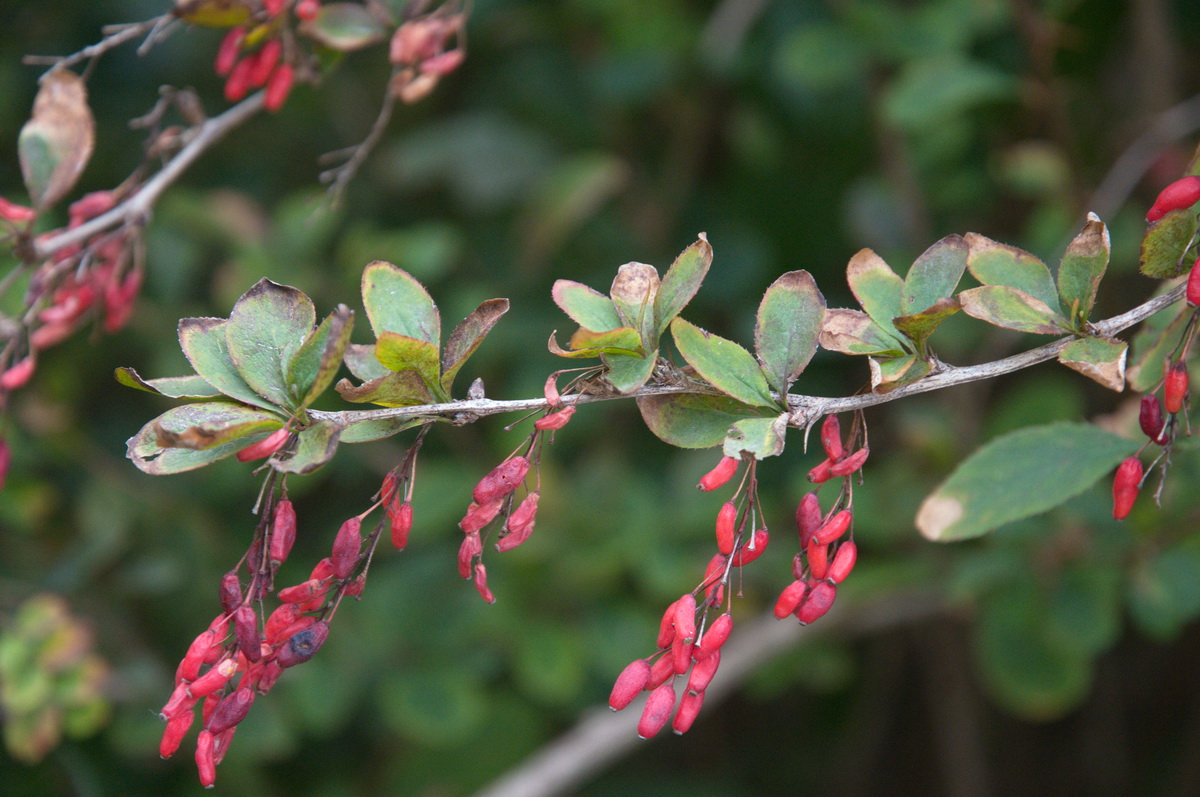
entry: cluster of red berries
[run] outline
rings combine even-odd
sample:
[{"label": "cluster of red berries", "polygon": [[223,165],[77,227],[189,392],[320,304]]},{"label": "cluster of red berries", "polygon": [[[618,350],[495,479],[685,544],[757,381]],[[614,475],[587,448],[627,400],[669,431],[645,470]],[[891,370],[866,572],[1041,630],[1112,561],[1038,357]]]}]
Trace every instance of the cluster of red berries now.
[{"label": "cluster of red berries", "polygon": [[[399,25],[390,40],[389,59],[397,68],[390,87],[392,94],[406,104],[416,103],[431,93],[442,78],[456,70],[466,58],[461,41],[466,15],[460,12],[449,12],[443,7],[429,14],[412,18]],[[451,40],[458,40],[456,46],[450,47]]]},{"label": "cluster of red berries", "polygon": [[[131,318],[135,301],[142,285],[143,271],[130,255],[131,240],[124,230],[116,230],[60,249],[32,275],[25,299],[26,306],[39,308],[28,326],[28,335],[23,346],[15,339],[0,354],[0,405],[4,395],[26,384],[35,372],[37,353],[61,342],[90,320],[97,319],[105,332],[113,333],[120,330]],[[98,191],[84,196],[70,205],[68,229],[73,229],[117,206],[117,197],[111,191]],[[26,232],[38,214],[33,209],[0,199],[0,219],[22,232]],[[38,237],[43,241],[59,234],[64,230],[53,230]]]},{"label": "cluster of red berries", "polygon": [[[1140,459],[1140,454],[1153,443],[1163,449],[1151,464],[1151,469],[1161,462],[1165,473],[1170,451],[1182,423],[1187,424],[1186,409],[1189,403],[1190,380],[1187,361],[1198,323],[1196,307],[1200,306],[1200,258],[1196,258],[1189,272],[1185,290],[1187,309],[1183,312],[1191,314],[1176,349],[1164,360],[1162,380],[1153,390],[1142,397],[1139,410],[1139,426],[1148,439],[1136,454],[1125,459],[1118,468],[1113,483],[1113,516],[1120,521],[1129,515],[1149,472]],[[1200,202],[1200,176],[1189,176],[1173,182],[1161,191],[1146,217],[1148,223],[1156,222],[1172,211],[1187,209]],[[1162,392],[1161,402],[1158,395],[1160,388]]]},{"label": "cluster of red berries", "polygon": [[295,78],[295,68],[291,62],[283,58],[285,51],[284,40],[275,36],[266,39],[253,52],[243,55],[243,51],[249,47],[250,32],[246,27],[240,26],[231,29],[224,37],[218,49],[214,68],[217,75],[226,78],[224,93],[228,101],[237,102],[243,99],[249,91],[265,87],[264,108],[273,112],[282,107],[293,86]]}]

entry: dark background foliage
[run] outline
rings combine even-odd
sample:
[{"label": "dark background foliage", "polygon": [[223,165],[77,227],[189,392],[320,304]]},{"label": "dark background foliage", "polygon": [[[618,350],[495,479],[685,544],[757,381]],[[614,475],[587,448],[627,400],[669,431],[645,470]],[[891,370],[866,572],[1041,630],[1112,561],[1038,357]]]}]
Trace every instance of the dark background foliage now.
[{"label": "dark background foliage", "polygon": [[[246,548],[258,482],[233,461],[181,476],[150,478],[124,461],[124,441],[167,403],[117,386],[110,375],[121,364],[155,376],[186,372],[174,335],[178,317],[228,314],[232,301],[262,275],[304,290],[324,315],[338,300],[357,308],[359,272],[372,259],[392,260],[425,282],[451,324],[484,299],[506,295],[514,304],[460,380],[482,376],[492,398],[532,397],[559,363],[544,348],[549,331],[571,327],[548,296],[561,276],[603,288],[629,259],[664,266],[703,229],[716,249],[712,274],[685,315],[713,332],[748,342],[758,296],[784,270],[808,268],[834,307],[849,304],[843,266],[859,247],[872,246],[900,271],[935,238],[972,229],[1054,261],[1091,208],[1111,225],[1115,255],[1095,317],[1123,311],[1155,288],[1135,272],[1144,208],[1189,158],[1194,134],[1167,140],[1134,193],[1095,193],[1119,155],[1165,111],[1200,90],[1194,47],[1200,7],[1187,0],[758,2],[477,0],[469,24],[469,59],[427,102],[402,110],[338,213],[321,209],[317,159],[366,135],[384,88],[388,65],[380,48],[351,55],[320,89],[299,88],[280,113],[254,121],[207,154],[161,202],[149,227],[149,278],[134,321],[117,336],[80,335],[43,358],[34,384],[15,398],[7,431],[16,459],[0,501],[0,621],[36,592],[62,594],[108,664],[111,719],[89,738],[65,741],[34,766],[0,753],[5,794],[180,794],[198,788],[188,754],[159,761],[155,712],[169,693],[174,663],[217,610],[216,583]],[[1131,404],[1050,363],[1001,381],[942,391],[869,412],[873,453],[856,509],[861,565],[838,602],[857,619],[824,636],[796,628],[796,648],[760,667],[725,704],[707,706],[689,735],[655,740],[581,789],[586,794],[1194,794],[1199,773],[1200,557],[1193,454],[1178,454],[1160,511],[1144,500],[1125,524],[1112,522],[1105,483],[1054,511],[967,544],[925,543],[911,525],[919,501],[978,444],[1021,425],[1130,412]],[[494,607],[454,576],[455,525],[475,481],[520,440],[500,419],[434,431],[419,466],[411,547],[376,561],[362,602],[342,607],[326,647],[255,706],[220,771],[218,788],[229,794],[464,794],[479,789],[565,730],[604,698],[621,667],[651,650],[660,610],[699,579],[711,551],[712,518],[721,500],[693,489],[715,453],[674,451],[653,439],[627,401],[582,409],[544,463],[545,497],[535,537],[517,552],[490,560]],[[141,137],[125,124],[151,107],[160,83],[195,87],[212,113],[225,106],[210,65],[220,32],[185,29],[141,59],[128,47],[100,60],[89,82],[99,144],[79,189],[112,188],[137,164]],[[151,0],[45,3],[14,0],[0,8],[0,154],[0,192],[24,200],[14,145],[36,89],[37,68],[20,65],[22,54],[66,54],[97,39],[102,25],[160,13]],[[301,536],[282,580],[298,582],[326,551],[341,520],[364,509],[407,437],[343,450],[328,468],[292,482]],[[761,469],[777,542],[746,576],[734,618],[748,624],[790,579],[789,517],[815,459],[797,441]],[[996,359],[1031,341],[955,317],[940,336],[941,356],[958,364]],[[821,353],[794,390],[848,396],[868,379],[862,360]],[[930,598],[937,607],[915,621],[862,628],[875,610]]]}]

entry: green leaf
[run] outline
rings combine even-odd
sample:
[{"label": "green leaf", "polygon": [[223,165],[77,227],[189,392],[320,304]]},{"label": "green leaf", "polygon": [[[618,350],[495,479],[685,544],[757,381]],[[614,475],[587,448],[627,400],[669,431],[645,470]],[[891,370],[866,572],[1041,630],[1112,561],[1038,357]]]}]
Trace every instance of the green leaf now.
[{"label": "green leaf", "polygon": [[229,355],[239,374],[249,386],[264,398],[279,406],[295,409],[296,403],[284,372],[291,359],[312,332],[316,319],[312,302],[299,290],[262,279],[248,290],[234,305],[225,332]]},{"label": "green leaf", "polygon": [[1048,307],[1057,311],[1059,307],[1058,293],[1048,267],[1037,257],[1018,248],[999,243],[976,233],[967,233],[965,239],[969,247],[967,267],[971,274],[983,285],[999,285],[1018,289],[1038,299]]},{"label": "green leaf", "polygon": [[228,320],[213,318],[184,318],[179,323],[178,332],[181,348],[197,374],[223,394],[231,398],[266,409],[273,409],[274,405],[257,394],[239,374],[228,351],[226,332]]},{"label": "green leaf", "polygon": [[905,347],[863,312],[847,309],[831,309],[826,311],[819,341],[820,345],[827,350],[847,354],[862,355],[903,356],[906,352]]},{"label": "green leaf", "polygon": [[385,331],[380,334],[376,343],[376,355],[380,362],[391,371],[413,371],[419,374],[431,391],[440,390],[440,366],[438,350],[433,344],[392,332]]},{"label": "green leaf", "polygon": [[342,362],[353,327],[354,313],[343,305],[339,305],[308,337],[288,362],[286,373],[286,382],[300,409],[306,408],[330,386]]},{"label": "green leaf", "polygon": [[939,300],[921,312],[912,315],[898,316],[892,320],[893,326],[920,347],[945,319],[958,312],[961,308],[961,303],[958,297],[947,297]]},{"label": "green leaf", "polygon": [[552,289],[552,297],[555,302],[571,319],[584,328],[599,332],[607,331],[622,326],[622,321],[611,299],[583,284],[569,280],[561,279],[556,281]]},{"label": "green leaf", "polygon": [[770,396],[770,389],[753,355],[736,343],[707,332],[678,317],[671,324],[672,334],[677,347],[684,358],[702,377],[716,388],[734,399],[753,406],[776,406],[775,400]]},{"label": "green leaf", "polygon": [[847,277],[850,288],[863,309],[885,334],[893,334],[891,318],[903,314],[901,299],[905,284],[878,254],[869,249],[862,249],[852,257],[847,267]]},{"label": "green leaf", "polygon": [[997,438],[973,453],[923,502],[916,519],[916,526],[926,538],[936,541],[952,541],[979,536],[1009,522],[1036,515],[1059,505],[1088,488],[1136,450],[1138,443],[1118,437],[1090,424],[1061,422],[1020,430]]},{"label": "green leaf", "polygon": [[430,422],[429,418],[395,418],[373,419],[349,425],[341,433],[340,442],[349,444],[369,442],[384,439],[407,429]]},{"label": "green leaf", "polygon": [[575,356],[579,356],[577,352],[588,351],[594,357],[602,353],[634,354],[640,357],[646,353],[642,350],[642,338],[636,330],[628,327],[622,327],[604,332],[594,332],[580,327],[572,337],[570,343]]},{"label": "green leaf", "polygon": [[496,323],[509,309],[509,301],[506,297],[484,301],[456,327],[449,336],[441,356],[442,377],[441,384],[443,391],[449,394],[454,378],[465,363],[470,358]]},{"label": "green leaf", "polygon": [[659,278],[655,267],[643,263],[631,262],[620,267],[610,289],[610,295],[613,303],[625,326],[632,327],[640,332],[644,348],[656,348],[658,344],[658,332],[655,322],[655,301],[659,285]]},{"label": "green leaf", "polygon": [[221,395],[221,393],[200,376],[194,375],[144,380],[133,368],[121,367],[115,370],[114,376],[119,383],[125,386],[173,398],[208,398]]},{"label": "green leaf", "polygon": [[767,380],[776,391],[784,393],[805,368],[814,354],[824,321],[826,306],[825,300],[808,271],[798,270],[784,273],[765,292],[757,313],[755,329],[755,347]]},{"label": "green leaf", "polygon": [[383,24],[363,4],[343,2],[323,4],[314,18],[300,25],[300,32],[327,47],[338,52],[348,52],[364,48],[383,40],[387,32]]},{"label": "green leaf", "polygon": [[1142,242],[1140,252],[1140,270],[1146,276],[1159,279],[1168,279],[1182,275],[1192,265],[1187,262],[1186,253],[1197,234],[1197,214],[1189,209],[1181,209],[1169,212],[1161,219],[1149,225]]},{"label": "green leaf", "polygon": [[1059,362],[1110,389],[1119,392],[1124,391],[1127,348],[1126,342],[1093,337],[1085,337],[1072,340],[1058,355]]},{"label": "green leaf", "polygon": [[991,285],[964,291],[958,295],[964,312],[973,317],[998,326],[1024,332],[1055,335],[1069,331],[1067,320],[1040,300],[1021,290],[1007,286]]},{"label": "green leaf", "polygon": [[283,426],[284,420],[277,414],[250,407],[240,403],[224,401],[189,403],[170,409],[154,420],[157,446],[166,448],[208,449],[258,432],[273,431]]},{"label": "green leaf", "polygon": [[683,448],[708,448],[722,444],[731,426],[738,421],[758,414],[757,409],[725,397],[700,394],[673,395],[644,397],[637,399],[638,407],[647,426],[658,438],[671,445]]},{"label": "green leaf", "polygon": [[374,261],[365,268],[362,277],[362,292],[364,305],[373,331],[377,337],[385,330],[440,346],[440,318],[437,308],[429,294],[421,284],[404,270],[384,261]]},{"label": "green leaf", "polygon": [[783,413],[774,418],[760,418],[746,419],[735,422],[728,432],[723,445],[724,456],[741,459],[745,453],[759,460],[764,458],[781,454],[784,449],[789,413]]},{"label": "green leaf", "polygon": [[1193,542],[1168,548],[1146,558],[1134,572],[1129,595],[1129,605],[1131,616],[1141,631],[1155,639],[1166,641],[1178,634],[1182,626],[1194,619],[1200,611],[1200,553]]},{"label": "green leaf", "polygon": [[671,320],[676,317],[694,296],[701,285],[711,265],[713,254],[712,249],[704,233],[700,233],[697,241],[688,247],[676,258],[663,277],[654,300],[654,312],[656,331],[659,336],[665,331]]},{"label": "green leaf", "polygon": [[599,356],[608,368],[605,375],[608,380],[619,393],[629,393],[641,387],[652,375],[658,356],[658,349],[643,356],[636,356],[613,353],[604,353]]},{"label": "green leaf", "polygon": [[24,182],[36,208],[43,209],[55,204],[72,190],[90,159],[94,148],[95,124],[88,102],[84,79],[68,69],[55,69],[44,76],[35,101],[31,119],[22,127],[18,140],[18,152]]},{"label": "green leaf", "polygon": [[127,456],[139,470],[151,475],[166,475],[184,472],[203,467],[234,454],[247,444],[244,440],[239,439],[207,449],[163,448],[157,444],[156,420],[147,424],[133,437],[127,442]]},{"label": "green leaf", "polygon": [[968,245],[962,237],[956,234],[945,237],[933,244],[914,262],[906,276],[900,298],[899,312],[895,315],[910,316],[919,313],[931,307],[936,303],[951,296],[965,269],[968,251]]},{"label": "green leaf", "polygon": [[289,456],[272,463],[274,470],[285,473],[304,474],[313,472],[331,459],[336,452],[342,427],[330,421],[320,421],[301,431],[297,436],[296,445]]},{"label": "green leaf", "polygon": [[391,373],[358,386],[354,386],[344,378],[334,387],[344,400],[354,403],[374,403],[383,406],[409,406],[434,403],[435,399],[424,379],[416,371],[407,370]]},{"label": "green leaf", "polygon": [[915,382],[926,376],[931,369],[930,364],[913,353],[900,357],[870,357],[869,362],[872,388],[875,393],[884,393]]},{"label": "green leaf", "polygon": [[357,378],[363,381],[370,381],[387,375],[390,371],[375,357],[375,344],[355,344],[351,343],[343,354],[343,360],[350,372]]},{"label": "green leaf", "polygon": [[1089,213],[1088,220],[1083,229],[1070,243],[1060,263],[1058,274],[1058,289],[1063,308],[1079,329],[1088,318],[1094,303],[1098,287],[1107,267],[1111,248],[1109,232],[1104,224],[1095,214]]}]

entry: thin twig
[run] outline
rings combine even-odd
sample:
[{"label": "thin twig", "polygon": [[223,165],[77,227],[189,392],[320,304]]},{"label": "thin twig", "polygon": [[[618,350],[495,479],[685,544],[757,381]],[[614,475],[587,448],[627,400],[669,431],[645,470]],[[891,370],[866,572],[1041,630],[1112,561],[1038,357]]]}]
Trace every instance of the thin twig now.
[{"label": "thin twig", "polygon": [[199,126],[190,140],[160,171],[136,192],[115,208],[77,227],[50,238],[35,242],[34,251],[39,259],[48,259],[56,252],[73,244],[80,243],[107,229],[128,224],[140,224],[147,220],[155,204],[165,190],[179,178],[194,161],[231,131],[245,122],[263,108],[263,93],[259,92]]},{"label": "thin twig", "polygon": [[57,68],[67,68],[83,61],[95,58],[127,42],[137,38],[147,32],[153,32],[159,26],[169,21],[172,15],[162,15],[144,21],[123,26],[117,31],[98,42],[68,56],[25,56],[22,62],[28,65],[45,65]]},{"label": "thin twig", "polygon": [[[798,428],[806,427],[824,415],[853,411],[889,402],[908,396],[1002,376],[1052,359],[1075,338],[1067,336],[1046,345],[999,360],[972,366],[956,367],[943,364],[941,370],[914,383],[886,393],[873,393],[843,397],[828,397],[788,394],[787,403],[792,412],[789,425]],[[493,414],[537,411],[550,406],[546,398],[537,398],[501,401],[484,398],[414,406],[337,412],[309,411],[314,418],[348,426],[370,420],[434,416],[463,424]],[[1110,337],[1146,319],[1182,298],[1186,286],[1181,285],[1122,314],[1093,324],[1098,333]],[[700,381],[681,385],[650,385],[628,394],[581,394],[561,397],[564,404],[578,404],[623,398],[638,398],[692,393],[724,395]]]},{"label": "thin twig", "polygon": [[370,154],[378,144],[387,128],[393,114],[396,100],[391,88],[390,80],[379,112],[366,138],[358,145],[349,149],[351,153],[349,159],[339,167],[322,172],[318,179],[323,183],[331,183],[328,191],[331,206],[336,207],[340,204],[346,189]]}]

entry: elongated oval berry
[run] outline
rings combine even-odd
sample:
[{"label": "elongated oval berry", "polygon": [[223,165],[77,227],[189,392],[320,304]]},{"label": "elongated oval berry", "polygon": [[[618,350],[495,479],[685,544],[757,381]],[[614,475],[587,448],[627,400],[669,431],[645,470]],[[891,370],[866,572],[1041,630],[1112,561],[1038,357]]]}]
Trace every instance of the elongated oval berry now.
[{"label": "elongated oval berry", "polygon": [[0,219],[15,223],[25,223],[33,220],[37,216],[37,211],[32,208],[13,203],[0,196]]},{"label": "elongated oval berry", "polygon": [[715,530],[718,550],[722,554],[727,556],[733,553],[735,538],[735,527],[737,508],[733,500],[723,504],[717,515]]},{"label": "elongated oval berry", "polygon": [[500,497],[482,504],[472,502],[469,506],[466,514],[459,523],[460,529],[465,533],[474,533],[481,530],[497,517],[503,507],[504,497]]},{"label": "elongated oval berry", "polygon": [[675,715],[672,724],[673,732],[677,735],[682,735],[688,731],[696,719],[704,701],[704,691],[692,692],[688,691],[681,697],[679,708]]},{"label": "elongated oval berry", "polygon": [[308,628],[293,635],[283,647],[278,651],[275,660],[279,667],[285,669],[305,662],[312,658],[324,643],[328,634],[328,625],[323,621],[315,623]]},{"label": "elongated oval berry", "polygon": [[271,456],[281,449],[290,436],[289,430],[285,427],[276,431],[259,441],[251,444],[237,452],[236,457],[241,463]]},{"label": "elongated oval berry", "polygon": [[833,604],[836,597],[836,586],[826,581],[821,581],[813,586],[808,595],[796,612],[798,619],[803,626],[813,622],[826,614]]},{"label": "elongated oval berry", "polygon": [[779,620],[793,613],[803,599],[807,590],[807,582],[798,578],[781,591],[774,608],[774,614]]},{"label": "elongated oval berry", "polygon": [[1172,364],[1165,377],[1164,384],[1164,407],[1167,413],[1174,414],[1182,409],[1189,387],[1189,378],[1186,363],[1181,360]]},{"label": "elongated oval berry", "polygon": [[840,423],[836,415],[826,415],[821,430],[821,442],[829,460],[835,462],[843,457],[844,451],[841,436]]},{"label": "elongated oval berry", "polygon": [[1142,464],[1139,458],[1135,456],[1131,456],[1123,461],[1117,470],[1113,486],[1113,492],[1114,504],[1113,515],[1116,520],[1124,520],[1130,513],[1140,490],[1140,484],[1144,473]]},{"label": "elongated oval berry", "polygon": [[555,408],[559,408],[562,404],[561,395],[557,387],[557,380],[560,372],[555,372],[548,377],[544,385],[544,396],[549,406]]},{"label": "elongated oval berry", "polygon": [[239,650],[252,662],[257,662],[261,656],[261,639],[259,635],[257,617],[252,607],[248,605],[242,605],[234,613],[234,628]]},{"label": "elongated oval berry", "polygon": [[290,500],[284,499],[277,503],[273,514],[268,554],[269,562],[273,568],[278,568],[287,558],[294,544],[296,536],[296,515],[294,507]]},{"label": "elongated oval berry", "polygon": [[560,410],[550,413],[534,422],[534,427],[538,430],[555,430],[563,428],[570,420],[577,410],[574,406],[567,406]]},{"label": "elongated oval berry", "polygon": [[733,556],[732,562],[735,567],[741,567],[752,562],[761,556],[766,549],[769,542],[769,531],[764,527],[756,530],[750,543],[743,543]]},{"label": "elongated oval berry", "polygon": [[191,712],[199,698],[193,696],[189,690],[189,684],[182,682],[175,687],[168,700],[159,713],[160,718],[168,721],[179,714]]},{"label": "elongated oval berry", "polygon": [[819,543],[814,539],[810,541],[806,551],[810,573],[814,579],[823,579],[827,576],[828,562],[828,546]]},{"label": "elongated oval berry", "polygon": [[221,77],[227,77],[233,68],[239,55],[242,43],[246,35],[246,29],[242,27],[235,27],[228,31],[222,40],[218,48],[216,60],[214,66],[216,74]]},{"label": "elongated oval berry", "polygon": [[279,590],[276,595],[283,604],[304,604],[317,595],[326,591],[327,583],[325,579],[310,579],[299,584]]},{"label": "elongated oval berry", "polygon": [[0,374],[0,390],[5,391],[15,390],[26,384],[32,376],[36,367],[35,358],[31,355],[24,358]]},{"label": "elongated oval berry", "polygon": [[675,693],[672,683],[664,683],[653,690],[648,698],[637,728],[638,736],[643,739],[649,739],[658,733],[666,724],[670,717],[675,704]]},{"label": "elongated oval berry", "polygon": [[524,479],[530,467],[529,461],[524,456],[515,456],[503,462],[482,478],[473,491],[473,500],[478,504],[486,504],[508,495],[514,491]]},{"label": "elongated oval berry", "polygon": [[360,531],[361,527],[361,519],[356,516],[345,521],[340,528],[333,544],[330,560],[333,566],[333,575],[339,579],[343,579],[350,575],[356,565],[362,543]]},{"label": "elongated oval berry", "polygon": [[310,574],[309,578],[321,580],[331,577],[334,573],[334,568],[332,562],[329,557],[325,557],[316,564]]},{"label": "elongated oval berry", "polygon": [[195,756],[199,781],[204,788],[211,788],[215,783],[215,776],[216,768],[214,754],[214,735],[205,729],[199,734]]},{"label": "elongated oval berry", "polygon": [[486,568],[482,561],[474,565],[473,576],[473,583],[477,591],[484,600],[490,604],[494,604],[496,600],[491,590],[488,588]]},{"label": "elongated oval berry", "polygon": [[1146,215],[1146,222],[1152,222],[1157,221],[1171,211],[1187,208],[1200,201],[1200,177],[1194,176],[1188,176],[1171,183],[1160,192],[1153,205]]},{"label": "elongated oval berry", "polygon": [[495,547],[497,551],[502,552],[512,550],[525,542],[530,536],[534,527],[540,494],[536,491],[529,494],[509,517],[505,525],[506,533],[498,541]]},{"label": "elongated oval berry", "polygon": [[220,734],[238,724],[247,716],[254,701],[254,691],[247,688],[240,688],[221,699],[211,716],[205,724],[205,729],[215,735]]},{"label": "elongated oval berry", "polygon": [[853,569],[857,559],[857,549],[854,541],[848,540],[839,544],[832,561],[829,565],[826,578],[836,584],[843,582]]},{"label": "elongated oval berry", "polygon": [[472,578],[472,561],[482,553],[482,542],[478,532],[471,532],[465,536],[458,553],[457,562],[459,575],[464,579]]},{"label": "elongated oval berry", "polygon": [[701,478],[697,488],[702,491],[713,491],[725,485],[737,471],[739,460],[732,457],[723,457],[714,468]]},{"label": "elongated oval berry", "polygon": [[388,510],[391,542],[397,550],[402,550],[406,547],[413,520],[413,510],[410,502],[406,501],[400,504],[390,504]]},{"label": "elongated oval berry", "polygon": [[252,57],[243,57],[235,63],[230,71],[224,87],[224,95],[227,100],[232,103],[238,102],[244,99],[249,89],[249,79],[254,66],[254,61]]},{"label": "elongated oval berry", "polygon": [[813,535],[811,539],[815,541],[820,545],[828,545],[842,536],[848,529],[852,521],[852,514],[850,510],[841,510],[819,529]]},{"label": "elongated oval berry", "polygon": [[668,652],[660,656],[654,663],[651,668],[651,674],[645,688],[653,690],[675,676],[674,664],[672,655]]},{"label": "elongated oval berry", "polygon": [[831,465],[829,472],[830,476],[836,478],[848,476],[860,469],[865,462],[869,455],[869,448],[863,447],[841,461]]},{"label": "elongated oval berry", "polygon": [[719,553],[714,555],[707,566],[702,583],[705,587],[706,602],[712,605],[718,605],[723,601],[724,593],[724,576],[730,558]]},{"label": "elongated oval berry", "polygon": [[687,692],[704,692],[720,666],[721,650],[716,650],[712,654],[697,660],[692,668],[686,688]]},{"label": "elongated oval berry", "polygon": [[731,633],[733,622],[730,614],[724,613],[715,620],[705,633],[698,646],[697,659],[705,658],[717,652],[725,643]]},{"label": "elongated oval berry", "polygon": [[813,468],[808,473],[807,478],[811,483],[820,484],[826,482],[830,477],[830,471],[833,464],[832,460],[826,459]]},{"label": "elongated oval berry", "polygon": [[276,645],[285,638],[284,632],[301,614],[296,604],[285,603],[275,609],[268,618],[264,626],[264,637],[266,642],[271,645]]},{"label": "elongated oval berry", "polygon": [[236,570],[231,570],[222,577],[219,589],[219,599],[222,609],[226,613],[232,613],[242,604],[241,585]]},{"label": "elongated oval berry", "polygon": [[1188,278],[1185,296],[1188,305],[1194,307],[1200,304],[1200,258],[1197,258],[1190,270]]},{"label": "elongated oval berry", "polygon": [[671,655],[673,667],[675,674],[681,674],[686,673],[691,664],[695,647],[691,642],[685,642],[678,634],[672,644]]},{"label": "elongated oval berry", "polygon": [[160,744],[160,757],[167,760],[175,753],[194,720],[194,712],[189,710],[177,713],[168,719]]},{"label": "elongated oval berry", "polygon": [[1156,395],[1152,394],[1142,395],[1139,412],[1139,424],[1142,430],[1153,442],[1161,444],[1163,442],[1164,418],[1161,405]]},{"label": "elongated oval berry", "polygon": [[627,707],[637,695],[644,690],[651,677],[651,666],[646,659],[635,659],[618,676],[609,697],[609,705],[611,710],[618,711]]},{"label": "elongated oval berry", "polygon": [[193,698],[199,699],[224,687],[236,671],[236,662],[231,658],[226,658],[215,665],[207,672],[188,685],[188,690]]},{"label": "elongated oval berry", "polygon": [[676,641],[681,639],[685,643],[691,643],[695,636],[695,620],[696,602],[694,596],[689,593],[684,595],[676,601],[673,616]]},{"label": "elongated oval berry", "polygon": [[260,50],[253,57],[253,66],[248,79],[250,88],[258,88],[264,85],[278,63],[282,50],[282,43],[278,38],[270,40],[263,44]]},{"label": "elongated oval berry", "polygon": [[822,516],[819,499],[817,492],[813,491],[808,493],[802,498],[797,507],[795,517],[798,534],[801,548],[806,547],[810,538],[822,524]]},{"label": "elongated oval berry", "polygon": [[659,649],[664,649],[670,647],[674,639],[676,633],[674,623],[675,612],[678,602],[678,600],[668,606],[663,615],[660,621],[659,631],[656,643]]},{"label": "elongated oval berry", "polygon": [[291,64],[284,63],[279,65],[271,74],[265,89],[263,106],[269,112],[277,112],[286,101],[294,84],[295,70]]}]

